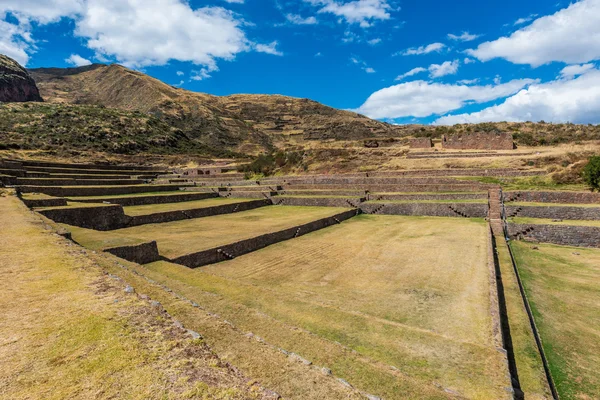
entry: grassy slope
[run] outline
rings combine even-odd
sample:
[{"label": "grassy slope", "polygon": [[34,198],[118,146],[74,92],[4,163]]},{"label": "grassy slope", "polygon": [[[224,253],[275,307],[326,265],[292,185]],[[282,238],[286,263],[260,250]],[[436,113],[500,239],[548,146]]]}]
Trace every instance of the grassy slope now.
[{"label": "grassy slope", "polygon": [[[319,365],[325,365],[358,387],[386,398],[431,398],[436,396],[426,389],[434,382],[472,398],[499,398],[506,393],[502,387],[503,373],[499,355],[490,344],[487,271],[485,264],[486,243],[483,239],[475,241],[472,246],[464,246],[465,237],[483,238],[484,223],[449,219],[361,216],[338,225],[227,262],[196,270],[161,262],[147,265],[143,271],[153,279],[182,291],[245,330],[251,331],[282,348],[298,353]],[[397,366],[402,374],[391,380],[390,374]],[[419,252],[414,249],[436,247],[436,252]],[[359,353],[351,357],[343,348],[349,348]],[[442,254],[455,254],[450,259]]]},{"label": "grassy slope", "polygon": [[124,207],[125,214],[131,216],[144,215],[156,213],[182,210],[186,210],[232,204],[247,202],[254,199],[236,198],[232,197],[228,198],[220,198],[215,198],[191,201],[175,203],[154,204],[150,205],[130,206]]},{"label": "grassy slope", "polygon": [[497,236],[496,241],[499,265],[501,274],[511,338],[519,382],[526,399],[551,399],[552,397],[545,375],[541,359],[524,305],[506,242],[502,236]]},{"label": "grassy slope", "polygon": [[178,399],[197,397],[242,399],[265,397],[257,385],[247,385],[247,379],[224,363],[200,340],[193,340],[182,330],[175,328],[170,317],[137,296],[124,294],[124,282],[109,278],[98,264],[85,256],[71,244],[45,230],[39,219],[32,214],[14,197],[0,197],[0,224],[9,234],[3,236],[0,251],[0,278],[5,285],[0,297],[1,322],[0,327],[0,399],[104,399],[115,398]]},{"label": "grassy slope", "polygon": [[529,244],[522,242],[511,242],[516,259],[543,343],[544,349],[550,365],[551,372],[561,399],[595,399],[600,392],[600,377],[598,370],[600,359],[600,250],[542,244],[536,245],[539,250],[533,250]]}]

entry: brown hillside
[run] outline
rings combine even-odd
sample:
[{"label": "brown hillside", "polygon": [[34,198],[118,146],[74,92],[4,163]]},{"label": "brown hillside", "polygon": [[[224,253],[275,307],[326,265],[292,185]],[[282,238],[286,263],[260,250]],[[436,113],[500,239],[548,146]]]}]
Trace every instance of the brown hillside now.
[{"label": "brown hillside", "polygon": [[216,96],[193,92],[173,87],[142,73],[117,65],[96,65],[87,67],[66,69],[50,68],[35,69],[30,71],[46,100],[52,102],[98,105],[153,114],[164,119],[171,124],[207,144],[241,152],[255,153],[269,149],[278,135],[302,135],[308,139],[356,139],[381,135],[393,135],[394,127],[358,114],[334,109],[311,100],[275,95],[246,95]]},{"label": "brown hillside", "polygon": [[39,101],[43,101],[41,97],[34,81],[25,69],[16,61],[4,55],[0,54],[0,102],[16,102]]}]

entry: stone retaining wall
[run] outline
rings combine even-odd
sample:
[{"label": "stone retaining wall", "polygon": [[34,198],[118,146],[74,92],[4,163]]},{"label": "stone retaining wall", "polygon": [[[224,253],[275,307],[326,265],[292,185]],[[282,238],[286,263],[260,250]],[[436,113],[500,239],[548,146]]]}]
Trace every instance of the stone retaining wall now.
[{"label": "stone retaining wall", "polygon": [[63,198],[57,198],[35,199],[22,199],[25,205],[30,208],[49,207],[56,207],[67,206],[67,199]]},{"label": "stone retaining wall", "polygon": [[37,186],[35,185],[48,186],[93,186],[97,185],[104,186],[133,185],[137,185],[146,183],[146,180],[130,179],[105,179],[100,177],[97,179],[56,179],[50,178],[46,179],[34,178],[17,178],[17,184],[22,185]]},{"label": "stone retaining wall", "polygon": [[413,216],[434,216],[447,217],[486,218],[488,210],[488,204],[467,203],[365,203],[360,206],[361,211],[367,214],[402,215]]},{"label": "stone retaining wall", "polygon": [[146,264],[164,259],[159,254],[159,253],[156,241],[151,242],[132,246],[126,246],[107,249],[103,250],[105,252],[110,253],[122,259],[140,264]]},{"label": "stone retaining wall", "polygon": [[547,191],[509,191],[504,193],[504,201],[508,203],[513,201],[547,203],[561,203],[584,204],[600,204],[600,193],[586,192]]},{"label": "stone retaining wall", "polygon": [[433,147],[433,144],[431,138],[425,137],[421,138],[417,138],[409,139],[408,143],[410,148],[429,148]]},{"label": "stone retaining wall", "polygon": [[116,170],[139,170],[147,172],[149,171],[156,172],[161,170],[154,167],[144,166],[129,166],[109,164],[76,164],[52,162],[37,161],[9,160],[17,163],[24,167],[41,167],[60,168],[83,169],[93,169]]},{"label": "stone retaining wall", "polygon": [[75,200],[68,199],[69,201],[73,201],[89,203],[98,203],[107,202],[113,204],[118,204],[124,206],[131,206],[156,204],[175,203],[200,200],[219,197],[217,193],[212,192],[210,193],[194,193],[184,194],[162,195],[135,196],[131,197],[111,198],[73,199]]},{"label": "stone retaining wall", "polygon": [[19,186],[20,190],[24,193],[41,193],[57,197],[84,196],[99,196],[118,195],[151,192],[177,191],[182,185],[140,185],[138,186],[129,186],[89,187],[67,187],[29,186]]},{"label": "stone retaining wall", "polygon": [[493,188],[498,188],[498,185],[471,183],[463,184],[431,184],[409,185],[373,185],[359,184],[337,185],[333,184],[321,185],[287,185],[284,189],[319,190],[327,189],[340,190],[356,190],[369,191],[372,193],[389,193],[418,192],[422,193],[431,192],[461,192],[486,191]]},{"label": "stone retaining wall", "polygon": [[287,197],[277,196],[272,199],[275,205],[294,206],[311,206],[332,207],[355,208],[359,207],[361,202],[365,201],[367,198],[355,198],[357,197],[341,198],[315,197]]},{"label": "stone retaining wall", "polygon": [[271,200],[265,199],[238,203],[227,204],[216,206],[185,210],[181,210],[155,213],[146,215],[132,216],[132,219],[127,226],[137,226],[141,225],[161,223],[191,219],[231,213],[245,211],[267,206],[272,204]]},{"label": "stone retaining wall", "polygon": [[600,207],[582,207],[560,206],[505,206],[507,217],[518,217],[541,218],[553,219],[576,220],[600,220]]},{"label": "stone retaining wall", "polygon": [[235,192],[231,192],[221,192],[220,195],[221,197],[244,198],[253,198],[258,199],[269,198],[273,196],[277,196],[279,192],[271,191],[263,191]]},{"label": "stone retaining wall", "polygon": [[58,223],[64,223],[70,225],[91,229],[103,231],[118,229],[126,226],[131,221],[131,217],[125,215],[122,206],[118,205],[109,205],[105,206],[85,207],[74,207],[40,210],[39,212],[46,217]]},{"label": "stone retaining wall", "polygon": [[484,199],[488,198],[488,193],[457,193],[455,194],[384,194],[370,195],[368,200],[411,200],[409,201],[418,200],[461,200]]},{"label": "stone retaining wall", "polygon": [[510,150],[514,149],[513,133],[508,132],[474,132],[476,133],[462,134],[458,134],[449,136],[443,135],[442,138],[442,147],[449,149],[463,149],[486,150]]},{"label": "stone retaining wall", "polygon": [[540,242],[571,246],[588,247],[600,248],[600,227],[582,226],[556,225],[515,224],[508,223],[508,233],[511,238],[535,242]]},{"label": "stone retaining wall", "polygon": [[267,234],[211,249],[169,260],[169,261],[193,268],[215,263],[255,251],[276,243],[287,240],[339,223],[352,217],[357,214],[357,210],[350,210],[336,215],[284,230]]}]

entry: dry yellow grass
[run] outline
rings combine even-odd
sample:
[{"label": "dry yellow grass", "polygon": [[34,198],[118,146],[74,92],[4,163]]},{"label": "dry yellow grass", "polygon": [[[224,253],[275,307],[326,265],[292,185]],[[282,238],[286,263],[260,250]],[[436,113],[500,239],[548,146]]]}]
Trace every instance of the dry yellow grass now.
[{"label": "dry yellow grass", "polygon": [[40,219],[30,212],[14,197],[0,197],[0,224],[9,234],[3,236],[0,252],[0,277],[4,285],[0,297],[0,399],[173,399],[196,398],[241,399],[267,398],[259,385],[253,384],[218,358],[202,340],[194,340],[182,330],[174,326],[171,318],[136,295],[124,293],[125,284],[106,275],[98,264],[83,255],[81,249],[44,229]]},{"label": "dry yellow grass", "polygon": [[270,206],[252,210],[231,214],[194,219],[158,224],[151,224],[105,232],[68,226],[64,226],[72,232],[74,240],[85,246],[96,250],[119,246],[129,245],[156,240],[160,254],[166,257],[173,258],[246,239],[270,232],[274,232],[319,219],[334,215],[344,210],[339,208],[278,206]]},{"label": "dry yellow grass", "polygon": [[[426,393],[425,389],[435,384],[469,398],[505,398],[506,377],[501,354],[492,346],[485,227],[482,220],[369,216],[360,216],[344,223],[240,257],[235,260],[195,270],[163,262],[150,264],[142,271],[157,281],[179,289],[211,311],[222,315],[244,330],[251,331],[277,346],[293,351],[319,365],[325,365],[360,389],[389,398],[431,398],[435,392]],[[398,368],[406,378],[390,382],[389,372],[376,365]],[[341,351],[337,345],[356,351],[360,361]]]},{"label": "dry yellow grass", "polygon": [[522,217],[509,218],[509,222],[517,224],[537,224],[560,225],[583,226],[589,226],[600,227],[600,221],[584,220],[561,220],[559,221],[551,219],[534,218]]},{"label": "dry yellow grass", "polygon": [[597,370],[600,363],[600,249],[591,249],[543,244],[536,244],[537,249],[532,249],[530,244],[516,241],[511,243],[517,263],[534,315],[549,363],[551,372],[561,399],[585,400],[597,399],[600,392],[600,375]]}]

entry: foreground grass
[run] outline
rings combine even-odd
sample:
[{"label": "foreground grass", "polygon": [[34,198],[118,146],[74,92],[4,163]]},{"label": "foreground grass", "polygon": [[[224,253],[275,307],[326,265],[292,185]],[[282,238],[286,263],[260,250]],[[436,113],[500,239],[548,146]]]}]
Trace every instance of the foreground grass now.
[{"label": "foreground grass", "polygon": [[536,245],[537,250],[532,249],[530,244],[516,241],[511,244],[542,340],[545,352],[549,362],[552,375],[561,399],[597,399],[600,392],[600,376],[598,372],[600,359],[600,250],[542,244]]},{"label": "foreground grass", "polygon": [[[325,365],[335,373],[363,390],[387,398],[432,398],[445,397],[435,386],[469,398],[503,398],[507,384],[500,354],[491,344],[491,323],[489,315],[489,290],[486,252],[485,225],[482,220],[463,220],[447,218],[426,218],[361,216],[335,226],[240,257],[234,260],[195,270],[164,262],[148,264],[141,271],[157,281],[184,293],[213,312],[223,316],[245,331],[250,331],[279,347],[295,352],[318,365]],[[417,251],[429,248],[436,251]]]},{"label": "foreground grass", "polygon": [[284,229],[334,215],[347,209],[322,207],[268,206],[257,209],[229,214],[158,224],[151,224],[105,232],[69,226],[64,226],[72,232],[74,240],[86,247],[96,250],[119,246],[131,245],[156,240],[161,255],[172,258],[254,237],[259,235]]},{"label": "foreground grass", "polygon": [[194,340],[181,329],[174,326],[171,317],[138,296],[124,293],[125,284],[106,275],[99,265],[83,255],[80,249],[45,230],[40,220],[14,197],[0,197],[0,225],[5,229],[0,250],[0,277],[3,283],[0,302],[0,399],[183,399],[188,398],[243,399],[266,398],[262,390],[219,359],[202,340]]},{"label": "foreground grass", "polygon": [[496,236],[496,242],[497,254],[505,301],[507,318],[510,329],[510,335],[520,388],[524,394],[526,399],[551,399],[552,395],[547,382],[541,358],[533,334],[520,291],[506,242],[502,236]]}]

